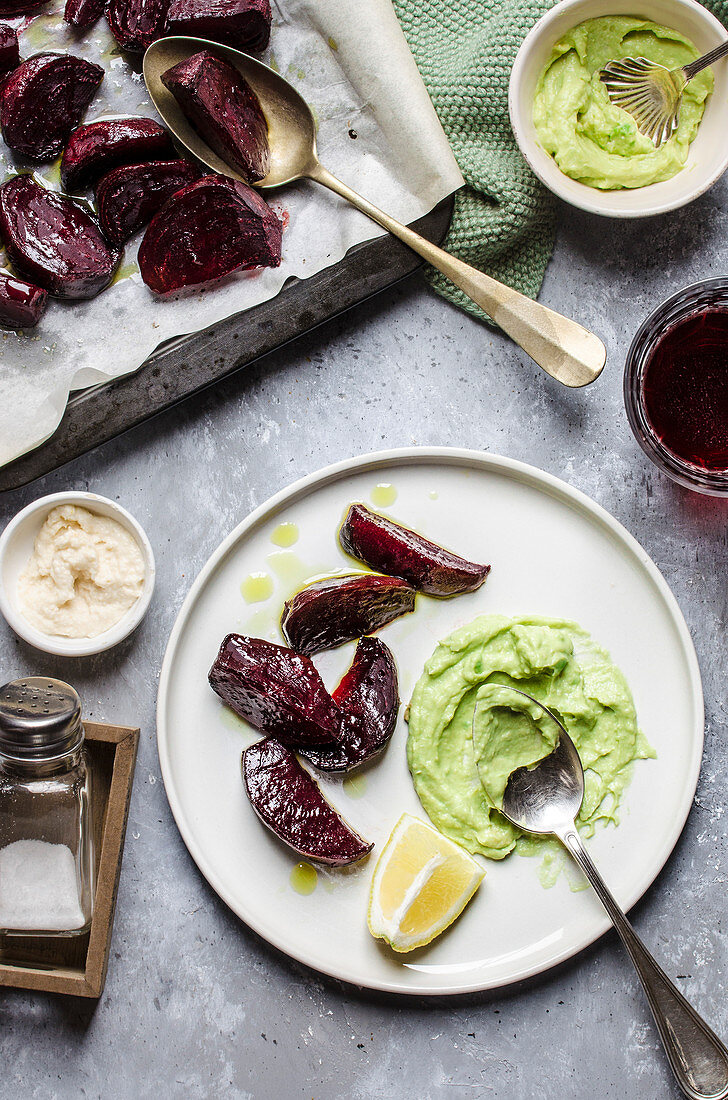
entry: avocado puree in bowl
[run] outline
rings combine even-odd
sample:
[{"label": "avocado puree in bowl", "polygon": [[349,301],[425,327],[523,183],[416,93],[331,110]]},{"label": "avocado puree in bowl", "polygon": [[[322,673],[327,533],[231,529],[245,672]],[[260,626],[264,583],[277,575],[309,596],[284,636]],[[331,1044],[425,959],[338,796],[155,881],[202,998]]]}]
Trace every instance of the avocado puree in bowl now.
[{"label": "avocado puree in bowl", "polygon": [[[541,760],[554,747],[558,727],[539,709],[487,687],[494,682],[524,691],[551,709],[564,724],[578,750],[585,772],[585,798],[577,821],[582,835],[592,836],[597,822],[617,823],[620,802],[635,760],[656,756],[638,728],[633,700],[624,676],[586,631],[573,622],[538,617],[510,618],[499,615],[483,615],[439,642],[414,690],[410,706],[407,750],[409,767],[419,800],[437,828],[472,853],[501,860],[517,846],[527,854],[549,842],[525,836],[499,813],[498,806],[510,771]],[[478,721],[472,720],[478,701]]]},{"label": "avocado puree in bowl", "polygon": [[706,100],[713,87],[713,76],[709,68],[695,76],[683,92],[678,126],[673,136],[658,149],[639,131],[632,116],[610,102],[598,72],[610,61],[627,57],[644,57],[672,70],[696,59],[700,54],[691,41],[675,30],[644,20],[626,16],[608,16],[584,21],[559,39],[538,82],[533,105],[533,121],[541,146],[553,157],[562,172],[580,182],[602,190],[634,188],[669,179],[685,165],[690,145],[697,133]]}]

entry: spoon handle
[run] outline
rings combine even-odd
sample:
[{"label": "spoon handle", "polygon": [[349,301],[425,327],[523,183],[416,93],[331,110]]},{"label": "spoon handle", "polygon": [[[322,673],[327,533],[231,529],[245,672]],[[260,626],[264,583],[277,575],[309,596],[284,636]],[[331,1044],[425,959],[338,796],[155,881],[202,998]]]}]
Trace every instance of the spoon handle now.
[{"label": "spoon handle", "polygon": [[684,1094],[692,1100],[725,1100],[728,1096],[728,1050],[669,979],[639,938],[593,864],[573,826],[569,826],[557,834],[569,853],[579,865],[602,902],[623,942],[639,975],[673,1072]]},{"label": "spoon handle", "polygon": [[701,57],[682,67],[686,82],[690,80],[698,73],[711,65],[717,60],[728,54],[728,42],[724,42]]},{"label": "spoon handle", "polygon": [[328,172],[319,162],[315,161],[306,172],[307,176],[334,191],[406,244],[468,295],[479,306],[548,374],[570,388],[588,385],[598,377],[606,361],[606,350],[601,340],[583,327],[506,286],[449,254],[379,209]]}]

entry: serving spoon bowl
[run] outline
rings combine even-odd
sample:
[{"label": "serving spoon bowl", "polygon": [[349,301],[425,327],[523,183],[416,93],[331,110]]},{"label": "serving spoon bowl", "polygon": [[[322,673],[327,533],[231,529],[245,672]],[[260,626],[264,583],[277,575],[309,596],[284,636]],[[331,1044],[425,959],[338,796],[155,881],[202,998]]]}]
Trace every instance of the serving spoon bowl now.
[{"label": "serving spoon bowl", "polygon": [[610,101],[630,114],[635,120],[638,130],[658,148],[670,138],[677,128],[679,120],[679,111],[685,87],[694,76],[728,54],[728,41],[687,65],[671,69],[642,57],[626,57],[609,62],[600,72],[600,79],[604,84]]},{"label": "serving spoon bowl", "polygon": [[470,297],[547,373],[568,387],[582,387],[597,379],[606,361],[606,350],[601,340],[584,327],[500,283],[434,245],[369,202],[329,172],[317,159],[315,122],[309,106],[290,83],[266,65],[237,50],[199,38],[181,36],[158,39],[144,53],[143,74],[152,101],[174,136],[196,159],[214,171],[239,180],[244,178],[206,144],[186,119],[171,92],[162,84],[161,76],[168,69],[204,49],[235,66],[259,98],[268,126],[271,162],[268,174],[254,185],[261,188],[277,188],[299,179],[311,179],[332,190],[410,247]]},{"label": "serving spoon bowl", "polygon": [[[521,696],[542,711],[557,727],[555,749],[532,767],[519,767],[508,776],[500,809],[504,816],[519,829],[531,833],[556,837],[579,866],[607,911],[636,969],[646,995],[673,1073],[684,1094],[692,1100],[726,1100],[728,1096],[728,1050],[670,980],[642,942],[608,888],[588,854],[578,834],[575,822],[584,798],[584,774],[579,754],[564,725],[551,710],[527,693],[504,685],[488,684],[488,695],[500,688],[505,692]],[[477,717],[482,702],[476,705],[473,723]]]}]

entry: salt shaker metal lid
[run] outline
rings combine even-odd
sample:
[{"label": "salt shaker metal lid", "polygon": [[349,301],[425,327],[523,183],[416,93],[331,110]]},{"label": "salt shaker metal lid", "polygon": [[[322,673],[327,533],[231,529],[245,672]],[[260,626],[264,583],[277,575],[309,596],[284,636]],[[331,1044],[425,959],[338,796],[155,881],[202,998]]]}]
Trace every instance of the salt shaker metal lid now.
[{"label": "salt shaker metal lid", "polygon": [[0,755],[17,760],[46,760],[65,755],[77,749],[83,741],[84,735],[81,719],[81,704],[78,694],[72,686],[62,681],[48,677],[25,677],[0,686]]}]

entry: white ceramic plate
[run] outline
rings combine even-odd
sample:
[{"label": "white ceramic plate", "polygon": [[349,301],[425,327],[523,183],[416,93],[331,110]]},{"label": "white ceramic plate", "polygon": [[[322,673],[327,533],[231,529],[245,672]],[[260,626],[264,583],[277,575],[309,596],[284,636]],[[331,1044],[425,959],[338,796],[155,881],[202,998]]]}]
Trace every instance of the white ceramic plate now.
[{"label": "white ceramic plate", "polygon": [[[216,550],[193,585],[173,628],[162,669],[158,709],[158,746],[167,795],[181,835],[204,876],[235,913],[272,944],[310,967],[357,985],[402,993],[441,994],[491,989],[540,972],[584,949],[610,926],[598,902],[589,891],[572,892],[563,874],[551,890],[540,886],[537,859],[514,856],[500,863],[488,862],[486,880],[461,918],[439,940],[414,955],[398,957],[370,937],[365,924],[368,890],[374,859],[402,811],[425,816],[414,793],[405,761],[406,726],[401,716],[387,754],[355,782],[323,778],[320,784],[331,801],[376,848],[369,860],[345,870],[319,870],[315,891],[304,897],[290,883],[296,858],[261,825],[246,798],[240,776],[240,752],[255,736],[222,706],[205,679],[224,634],[237,630],[281,641],[276,624],[284,601],[307,576],[353,566],[337,545],[337,528],[350,501],[372,502],[372,492],[379,483],[391,484],[398,494],[389,514],[474,560],[491,560],[494,570],[480,592],[445,602],[419,597],[415,613],[387,626],[381,634],[398,659],[401,697],[405,703],[437,639],[481,612],[572,617],[590,631],[628,675],[642,728],[658,753],[658,760],[638,762],[624,801],[621,826],[601,830],[588,846],[621,904],[628,908],[640,897],[661,869],[682,830],[695,791],[702,752],[703,708],[699,667],[681,612],[659,571],[628,532],[589,498],[548,474],[509,459],[454,449],[409,449],[359,457],[302,479],[251,514]],[[263,571],[276,582],[271,598],[247,606],[240,589],[249,574]],[[330,688],[351,659],[353,644],[315,659]],[[298,525],[299,539],[288,551],[276,547],[270,537],[283,521]]]}]

